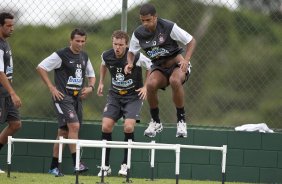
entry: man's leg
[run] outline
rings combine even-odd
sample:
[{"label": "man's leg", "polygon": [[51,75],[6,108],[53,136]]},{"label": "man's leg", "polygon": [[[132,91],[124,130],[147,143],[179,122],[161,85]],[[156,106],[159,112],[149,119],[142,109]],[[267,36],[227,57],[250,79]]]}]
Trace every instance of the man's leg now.
[{"label": "man's leg", "polygon": [[0,151],[2,147],[7,143],[8,137],[9,136],[11,136],[15,134],[21,127],[22,126],[21,121],[17,120],[18,121],[9,121],[7,127],[4,128],[0,134]]},{"label": "man's leg", "polygon": [[[113,119],[105,117],[103,117],[102,124],[102,134],[101,139],[103,140],[112,141],[112,133],[115,122]],[[106,167],[104,172],[104,176],[107,176],[111,174],[110,163],[109,164],[110,157],[110,153],[111,149],[109,148],[106,149],[105,165]],[[98,174],[98,176],[102,177],[102,172],[101,170]]]},{"label": "man's leg", "polygon": [[[8,136],[12,136],[13,135],[20,129],[22,124],[21,125],[21,121],[17,120],[18,121],[9,121],[7,127],[4,128],[0,134],[0,150],[1,150],[3,146],[7,143],[8,137]],[[0,173],[5,173],[5,172],[1,170],[1,167],[0,169]]]},{"label": "man's leg", "polygon": [[183,82],[185,79],[186,75],[185,73],[181,71],[181,69],[177,67],[178,68],[175,68],[172,74],[169,79],[170,85],[172,89],[172,95],[173,101],[175,105],[177,113],[177,132],[176,137],[187,137],[187,131],[185,119],[184,100],[184,93]]},{"label": "man's leg", "polygon": [[157,95],[158,89],[163,88],[167,86],[167,78],[158,70],[156,70],[152,72],[147,80],[147,98],[150,108],[150,112],[152,120],[151,121],[147,129],[145,130],[144,135],[151,137],[155,137],[157,132],[158,133],[161,132],[163,128],[162,127],[159,116],[158,99],[158,93]]},{"label": "man's leg", "polygon": [[[134,128],[136,121],[135,119],[125,119],[124,126],[124,141],[127,142],[131,139],[133,142],[134,140]],[[124,150],[124,155],[123,160],[121,166],[121,168],[118,173],[120,175],[126,176],[127,174],[127,162],[128,154],[128,150],[126,147]]]},{"label": "man's leg", "polygon": [[[70,139],[78,139],[79,132],[80,126],[79,122],[72,122],[74,123],[69,123],[67,124],[68,128],[68,134],[67,138]],[[71,154],[73,162],[73,166],[75,166],[76,162],[76,144],[69,144],[69,147]]]},{"label": "man's leg", "polygon": [[[50,167],[49,173],[57,175],[56,174],[57,172],[55,173],[51,173],[55,168],[58,172],[58,167],[59,163],[58,164],[59,148],[59,144],[54,144],[53,149],[53,156],[52,161]],[[67,138],[68,132],[67,130],[63,129],[58,129],[57,136],[57,138],[55,139],[59,140],[59,137]]]}]

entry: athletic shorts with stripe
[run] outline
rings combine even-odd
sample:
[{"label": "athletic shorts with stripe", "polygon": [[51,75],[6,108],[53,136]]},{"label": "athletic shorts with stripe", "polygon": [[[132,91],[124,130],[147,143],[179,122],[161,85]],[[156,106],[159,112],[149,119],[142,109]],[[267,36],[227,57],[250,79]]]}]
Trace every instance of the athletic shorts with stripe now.
[{"label": "athletic shorts with stripe", "polygon": [[112,93],[114,92],[109,92],[108,96],[107,97],[107,103],[104,109],[103,116],[104,117],[110,118],[114,120],[115,121],[119,120],[122,116],[125,119],[133,119],[137,120],[139,119],[139,115],[142,105],[143,102],[142,101],[137,94],[132,95],[128,96],[129,95],[123,96]]},{"label": "athletic shorts with stripe", "polygon": [[71,96],[67,95],[65,95],[63,99],[63,100],[54,102],[56,113],[57,113],[58,125],[60,129],[67,129],[67,123],[70,123],[79,122],[81,125],[82,121],[82,113],[83,109],[82,106],[82,102],[80,98],[78,97]]}]

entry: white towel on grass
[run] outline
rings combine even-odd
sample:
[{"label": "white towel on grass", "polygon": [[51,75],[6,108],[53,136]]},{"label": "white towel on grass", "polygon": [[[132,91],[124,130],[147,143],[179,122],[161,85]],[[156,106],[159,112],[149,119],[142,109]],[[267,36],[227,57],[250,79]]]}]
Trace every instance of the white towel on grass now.
[{"label": "white towel on grass", "polygon": [[265,123],[261,123],[257,124],[247,124],[235,127],[235,131],[243,131],[254,132],[256,131],[264,133],[274,133],[274,131],[269,128]]}]

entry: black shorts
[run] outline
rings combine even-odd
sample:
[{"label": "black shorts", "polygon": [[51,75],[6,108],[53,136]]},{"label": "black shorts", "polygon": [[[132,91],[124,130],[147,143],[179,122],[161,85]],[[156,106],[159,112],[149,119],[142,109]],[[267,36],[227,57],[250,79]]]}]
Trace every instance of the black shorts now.
[{"label": "black shorts", "polygon": [[[168,68],[160,67],[162,66],[152,65],[151,68],[151,73],[156,70],[159,70],[167,79],[168,82],[169,80],[169,79],[173,72],[175,68],[179,67],[179,65],[178,64],[174,64],[174,65]],[[185,79],[182,84],[183,84],[188,80],[191,73],[191,67],[193,66],[189,65],[186,73],[185,74]],[[162,89],[164,89],[163,87]],[[169,85],[169,82],[168,83]]]},{"label": "black shorts", "polygon": [[20,116],[19,111],[14,105],[12,101],[11,96],[7,96],[9,97],[0,97],[0,123],[10,122],[15,121],[20,121]]},{"label": "black shorts", "polygon": [[133,119],[138,120],[140,119],[139,115],[142,105],[143,101],[141,100],[137,94],[133,96],[120,96],[115,95],[110,92],[107,97],[107,103],[104,109],[103,116],[104,117],[110,118],[114,120],[115,121],[119,120],[122,116],[125,119]]},{"label": "black shorts", "polygon": [[61,129],[66,129],[67,131],[67,124],[70,123],[79,122],[81,125],[82,121],[82,113],[83,109],[82,106],[82,102],[80,98],[67,95],[65,95],[63,99],[63,100],[54,102],[54,103],[60,130]]}]

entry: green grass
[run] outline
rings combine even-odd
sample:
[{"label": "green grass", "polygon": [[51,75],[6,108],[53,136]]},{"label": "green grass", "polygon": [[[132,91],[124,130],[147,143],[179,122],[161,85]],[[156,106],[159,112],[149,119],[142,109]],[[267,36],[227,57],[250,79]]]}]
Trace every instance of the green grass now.
[{"label": "green grass", "polygon": [[[73,175],[66,175],[63,177],[55,177],[51,175],[45,174],[23,173],[17,173],[13,172],[15,173],[11,173],[11,177],[9,179],[6,174],[1,174],[0,177],[0,183],[3,184],[74,184],[75,182],[75,176]],[[132,178],[131,181],[136,184],[146,184],[150,183],[155,184],[173,184],[177,182],[173,179],[157,179],[154,181],[148,181],[145,179],[140,179]],[[79,183],[82,184],[96,184],[96,182],[100,183],[100,178],[95,176],[79,176]],[[222,182],[216,181],[218,182],[212,181],[199,181],[183,180],[179,180],[179,184],[218,184]],[[105,183],[114,184],[125,183],[126,179],[121,177],[107,177],[104,181]],[[226,182],[226,184],[235,184],[235,182]]]}]

